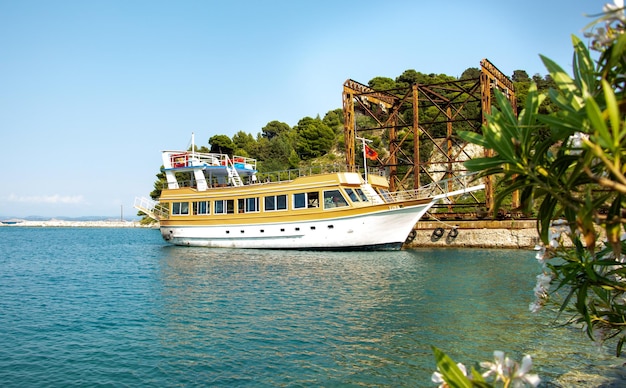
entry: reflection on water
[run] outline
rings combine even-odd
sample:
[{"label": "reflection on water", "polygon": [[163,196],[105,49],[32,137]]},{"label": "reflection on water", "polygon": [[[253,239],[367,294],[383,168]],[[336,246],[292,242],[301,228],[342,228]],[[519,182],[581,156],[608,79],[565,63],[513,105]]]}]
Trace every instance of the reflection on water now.
[{"label": "reflection on water", "polygon": [[431,346],[437,346],[465,365],[491,359],[493,350],[502,350],[519,361],[524,353],[532,354],[536,372],[548,383],[570,372],[608,376],[618,385],[626,380],[616,375],[614,366],[623,364],[606,349],[593,347],[580,330],[552,326],[553,314],[531,315],[528,310],[538,266],[531,251],[418,249],[395,252],[299,252],[188,248],[165,246],[157,230],[110,230],[67,228],[0,228],[0,381],[3,387],[132,386],[281,386],[434,386],[429,379],[435,367]]},{"label": "reflection on water", "polygon": [[553,328],[546,316],[529,314],[528,310],[538,266],[532,252],[499,250],[441,250],[421,249],[392,252],[349,253],[216,250],[170,247],[161,264],[162,293],[167,325],[163,336],[172,357],[183,360],[190,347],[203,356],[201,363],[211,368],[210,376],[215,383],[241,382],[256,376],[267,376],[269,384],[282,384],[296,381],[326,384],[377,384],[427,382],[434,368],[431,345],[442,348],[458,361],[468,363],[491,359],[493,350],[502,350],[519,360],[527,352],[534,357],[537,372],[546,380],[599,359],[611,365],[610,355],[593,347],[585,337],[570,328]]}]

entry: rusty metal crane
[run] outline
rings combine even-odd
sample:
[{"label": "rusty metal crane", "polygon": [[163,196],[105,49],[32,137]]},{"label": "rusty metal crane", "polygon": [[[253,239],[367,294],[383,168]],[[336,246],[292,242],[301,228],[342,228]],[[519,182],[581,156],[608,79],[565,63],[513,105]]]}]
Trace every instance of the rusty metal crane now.
[{"label": "rusty metal crane", "polygon": [[[388,151],[379,157],[380,167],[386,169],[390,179],[390,189],[395,190],[420,187],[424,183],[429,183],[464,173],[463,162],[472,157],[467,146],[454,134],[458,130],[479,131],[491,109],[494,88],[503,91],[516,110],[516,101],[513,82],[485,58],[480,63],[480,77],[432,84],[413,84],[408,87],[389,90],[376,90],[350,79],[346,80],[343,87],[344,132],[347,164],[355,170],[355,136],[360,133],[378,133],[387,139]],[[487,179],[483,206],[493,213],[493,183],[491,179]],[[373,126],[365,128],[356,128],[356,113],[368,117]],[[448,210],[452,212],[455,204],[449,203]],[[484,150],[485,155],[490,155],[491,150]],[[517,199],[513,197],[514,207]]]}]

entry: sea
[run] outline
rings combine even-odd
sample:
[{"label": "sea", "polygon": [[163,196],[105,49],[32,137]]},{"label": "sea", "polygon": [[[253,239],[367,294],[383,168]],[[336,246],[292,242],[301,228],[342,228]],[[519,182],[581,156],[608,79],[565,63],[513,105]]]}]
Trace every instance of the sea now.
[{"label": "sea", "polygon": [[528,312],[539,267],[532,250],[418,248],[392,252],[325,252],[214,249],[167,246],[157,230],[141,228],[0,227],[0,386],[5,387],[365,387],[436,387],[430,377],[436,369],[433,345],[468,367],[492,360],[495,349],[518,361],[527,353],[533,358],[533,370],[542,380],[541,386],[603,386],[624,386],[623,359],[614,357],[614,345],[595,346],[579,328],[557,324],[555,311]]}]

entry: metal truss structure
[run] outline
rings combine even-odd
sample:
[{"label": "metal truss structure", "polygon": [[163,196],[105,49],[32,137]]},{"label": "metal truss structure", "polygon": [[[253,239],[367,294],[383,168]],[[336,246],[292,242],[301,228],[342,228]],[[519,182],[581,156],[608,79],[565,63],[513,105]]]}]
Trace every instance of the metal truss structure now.
[{"label": "metal truss structure", "polygon": [[[435,184],[440,180],[453,178],[466,173],[462,163],[472,157],[470,147],[454,134],[459,130],[474,131],[478,132],[491,110],[494,89],[498,89],[507,95],[516,112],[516,100],[513,82],[484,58],[480,63],[480,77],[472,79],[464,79],[432,84],[413,84],[408,87],[390,90],[376,90],[350,79],[343,84],[344,132],[347,164],[356,171],[355,140],[357,136],[376,136],[384,139],[383,143],[389,144],[386,152],[379,152],[378,165],[388,173],[392,191],[419,187],[425,184]],[[474,207],[483,207],[493,213],[493,182],[488,178],[485,182],[485,198],[483,202],[474,197]],[[359,123],[365,122],[369,126],[357,128],[357,115],[361,115]],[[448,211],[454,214],[456,203],[448,203]],[[487,157],[493,150],[481,150]]]}]

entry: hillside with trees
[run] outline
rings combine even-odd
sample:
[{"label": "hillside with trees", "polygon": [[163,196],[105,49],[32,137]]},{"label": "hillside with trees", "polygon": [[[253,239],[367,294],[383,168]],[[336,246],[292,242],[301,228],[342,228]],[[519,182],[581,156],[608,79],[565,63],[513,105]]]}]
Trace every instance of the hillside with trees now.
[{"label": "hillside with trees", "polygon": [[[342,107],[327,112],[323,117],[303,117],[292,127],[278,120],[270,121],[254,135],[243,131],[236,132],[232,137],[222,134],[214,134],[205,145],[201,145],[196,149],[200,152],[211,152],[250,157],[257,160],[257,167],[260,173],[300,168],[315,164],[344,164],[344,136],[343,129],[344,119]],[[370,88],[383,91],[391,91],[409,87],[413,84],[434,84],[457,80],[457,78],[443,74],[426,74],[410,69],[395,78],[378,76],[371,79],[367,84]],[[549,76],[534,75],[531,79],[525,70],[515,70],[511,78],[514,84],[518,101],[524,101],[532,81],[536,84],[539,91],[546,91],[555,84]],[[367,134],[373,140],[372,147],[382,151],[390,146],[384,133]],[[158,172],[153,191],[149,194],[153,199],[157,199],[165,182],[164,173]],[[357,114],[355,119],[357,128],[370,128],[376,126],[370,117]],[[467,68],[458,80],[475,79],[480,75],[480,68]],[[555,110],[554,104],[547,100],[541,107],[542,113],[549,113]],[[409,122],[412,111],[408,108],[403,114]],[[434,112],[422,112],[427,117]]]}]

